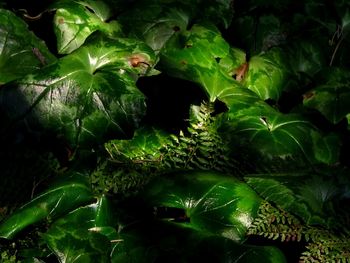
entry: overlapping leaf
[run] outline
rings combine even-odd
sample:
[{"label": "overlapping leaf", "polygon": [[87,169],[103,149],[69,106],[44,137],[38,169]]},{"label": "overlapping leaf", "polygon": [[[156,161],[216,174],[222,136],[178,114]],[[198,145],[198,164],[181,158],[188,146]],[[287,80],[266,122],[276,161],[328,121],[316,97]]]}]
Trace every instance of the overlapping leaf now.
[{"label": "overlapping leaf", "polygon": [[156,220],[152,221],[138,222],[122,229],[121,236],[123,241],[118,243],[118,247],[113,253],[111,262],[172,262],[175,258],[177,262],[237,262],[241,263],[252,262],[258,258],[260,262],[269,263],[284,263],[286,260],[282,252],[275,247],[263,246],[251,246],[238,244],[232,240],[223,237],[212,235],[192,229],[173,224],[169,222]]},{"label": "overlapping leaf", "polygon": [[0,9],[0,19],[1,23],[0,28],[0,85],[30,73],[42,67],[47,64],[49,64],[56,60],[56,59],[49,51],[44,42],[35,36],[27,27],[24,21],[23,21],[14,14],[8,10]]},{"label": "overlapping leaf", "polygon": [[121,36],[121,28],[118,22],[114,20],[108,22],[112,15],[110,8],[102,1],[82,0],[76,0],[72,1],[64,0],[58,0],[50,7],[57,10],[54,17],[54,29],[57,39],[57,45],[58,53],[63,54],[68,54],[70,53],[79,47],[85,42],[86,38],[94,32],[98,30],[111,37]]},{"label": "overlapping leaf", "polygon": [[323,176],[315,174],[291,173],[292,174],[280,175],[258,175],[247,175],[245,178],[248,184],[261,196],[267,201],[275,203],[287,211],[303,219],[306,224],[311,225],[322,225],[326,227],[331,227],[334,221],[333,207],[331,201],[338,193],[337,187],[335,183],[332,179],[323,178]]},{"label": "overlapping leaf", "polygon": [[249,61],[249,69],[243,82],[242,83],[257,94],[260,98],[264,100],[269,99],[278,100],[283,90],[287,74],[286,65],[284,65],[284,55],[280,49],[275,48],[256,56],[253,56]]},{"label": "overlapping leaf", "polygon": [[50,248],[61,262],[110,262],[109,258],[112,248],[110,240],[116,239],[117,233],[113,226],[115,224],[111,207],[106,197],[102,196],[95,203],[75,209],[65,216],[54,222],[48,231],[44,236],[44,239]]},{"label": "overlapping leaf", "polygon": [[184,216],[189,219],[188,227],[202,231],[220,235],[236,241],[243,241],[246,231],[252,222],[255,216],[260,203],[260,198],[245,184],[234,178],[228,177],[212,172],[185,173],[176,174],[170,178],[164,177],[157,180],[151,185],[147,189],[146,195],[150,203],[158,207],[178,208],[184,210]]},{"label": "overlapping leaf", "polygon": [[93,200],[93,195],[89,185],[86,181],[86,178],[79,174],[73,174],[72,176],[56,184],[20,208],[0,224],[0,237],[9,239],[14,237],[19,232],[28,226],[38,222],[44,219],[53,219],[58,217],[81,205]]},{"label": "overlapping leaf", "polygon": [[[316,109],[324,115],[328,120],[334,124],[339,123],[350,111],[350,106],[349,102],[350,98],[350,89],[349,87],[350,79],[348,71],[346,69],[336,68],[331,68],[319,73],[323,75],[321,79],[319,79],[320,85],[315,88],[304,94],[304,98],[303,102],[305,106]],[[325,81],[325,83],[321,82]]]},{"label": "overlapping leaf", "polygon": [[[199,83],[204,89],[208,95],[212,102],[227,90],[240,84],[232,78],[233,73],[232,70],[238,67],[245,62],[245,57],[239,52],[237,52],[238,56],[233,59],[232,52],[235,54],[229,47],[228,43],[224,40],[217,29],[211,25],[194,25],[190,31],[183,32],[175,35],[168,41],[161,54],[161,65],[163,70],[168,74],[172,76],[181,78]],[[221,59],[226,59],[226,61],[220,64]]]},{"label": "overlapping leaf", "polygon": [[22,80],[3,87],[0,91],[0,107],[2,111],[12,123],[18,124],[25,123],[30,129],[38,131],[52,132],[68,141],[73,146],[91,146],[96,143],[102,142],[107,136],[124,136],[130,133],[139,122],[145,111],[144,95],[135,87],[135,77],[137,80],[137,74],[145,74],[154,62],[153,52],[148,46],[135,40],[126,39],[112,40],[96,37],[87,45],[81,48],[72,54],[61,59],[56,63],[33,75],[29,75]]}]

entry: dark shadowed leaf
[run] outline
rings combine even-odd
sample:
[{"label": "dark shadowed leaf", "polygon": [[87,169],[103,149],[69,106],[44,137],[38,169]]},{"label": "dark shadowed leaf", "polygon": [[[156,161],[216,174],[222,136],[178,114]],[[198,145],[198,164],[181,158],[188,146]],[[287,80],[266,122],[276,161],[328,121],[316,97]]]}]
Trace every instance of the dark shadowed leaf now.
[{"label": "dark shadowed leaf", "polygon": [[27,27],[24,21],[23,21],[14,14],[8,10],[0,9],[0,22],[1,20],[0,29],[0,85],[30,73],[42,67],[47,64],[49,64],[56,60],[56,59],[49,51],[44,42],[35,36]]}]

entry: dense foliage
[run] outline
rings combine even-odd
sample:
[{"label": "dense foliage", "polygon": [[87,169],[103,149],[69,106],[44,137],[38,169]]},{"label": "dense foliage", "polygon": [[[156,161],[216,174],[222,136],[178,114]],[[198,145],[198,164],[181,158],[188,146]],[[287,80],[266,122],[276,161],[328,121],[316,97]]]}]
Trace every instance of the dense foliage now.
[{"label": "dense foliage", "polygon": [[258,258],[260,262],[348,262],[350,258],[350,175],[349,170],[350,122],[350,3],[346,1],[326,1],[306,0],[301,3],[290,0],[211,1],[137,0],[132,1],[112,0],[54,0],[38,4],[34,1],[0,1],[0,133],[1,137],[0,166],[0,262],[255,262]]}]

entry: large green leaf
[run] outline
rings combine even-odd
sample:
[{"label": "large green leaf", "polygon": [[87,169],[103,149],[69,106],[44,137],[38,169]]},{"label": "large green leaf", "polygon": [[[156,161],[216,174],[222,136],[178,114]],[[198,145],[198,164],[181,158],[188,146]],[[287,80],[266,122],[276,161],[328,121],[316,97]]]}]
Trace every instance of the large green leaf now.
[{"label": "large green leaf", "polygon": [[117,233],[113,226],[115,220],[109,202],[103,195],[94,203],[84,207],[80,207],[54,222],[46,234],[44,234],[44,239],[49,247],[55,254],[59,258],[60,262],[109,262],[109,256],[111,252],[111,245],[110,241],[117,238]]},{"label": "large green leaf", "polygon": [[[103,142],[106,137],[112,136],[124,136],[130,134],[145,113],[145,107],[144,96],[136,87],[137,74],[145,74],[154,62],[155,57],[152,50],[146,45],[135,40],[126,39],[112,40],[97,37],[85,46],[35,74],[29,75],[21,80],[2,87],[0,91],[0,108],[10,121],[19,124],[24,123],[30,129],[38,131],[43,129],[47,132],[52,132],[68,141],[73,146],[90,146],[94,144]],[[3,122],[3,127],[7,126]]]},{"label": "large green leaf", "polygon": [[305,106],[318,110],[321,113],[331,122],[334,124],[338,123],[345,118],[348,113],[350,113],[350,106],[349,102],[350,98],[350,78],[349,71],[345,69],[337,68],[333,68],[331,69],[327,69],[321,72],[323,76],[320,81],[322,83],[322,79],[326,81],[320,85],[304,94],[304,98],[303,102]]},{"label": "large green leaf", "polygon": [[19,232],[28,226],[38,222],[44,219],[52,219],[64,214],[77,207],[93,200],[93,196],[89,185],[87,182],[85,177],[79,174],[73,174],[72,176],[56,184],[17,210],[0,224],[0,237],[9,239],[14,237]]},{"label": "large green leaf", "polygon": [[172,177],[163,177],[155,180],[152,184],[147,187],[146,197],[149,202],[155,206],[159,207],[178,208],[184,210],[184,217],[189,219],[189,223],[185,225],[194,229],[219,235],[229,238],[236,241],[242,241],[245,237],[246,231],[254,219],[261,200],[247,185],[232,177],[226,177],[221,174],[213,172],[185,172],[172,175]]},{"label": "large green leaf", "polygon": [[0,28],[0,85],[30,73],[56,60],[55,57],[50,53],[43,41],[37,38],[33,33],[28,30],[26,23],[11,12],[0,8],[0,19],[1,23]]},{"label": "large green leaf", "polygon": [[66,54],[70,53],[79,47],[85,42],[86,38],[94,32],[98,30],[111,37],[121,37],[121,28],[118,22],[113,20],[108,22],[112,15],[110,8],[102,1],[82,0],[81,1],[77,0],[72,1],[66,0],[58,0],[50,7],[57,10],[54,17],[54,29],[57,39],[57,45],[58,53],[62,54]]},{"label": "large green leaf", "polygon": [[260,98],[264,100],[269,99],[278,100],[283,90],[287,73],[284,55],[280,49],[275,48],[256,56],[253,56],[249,61],[249,69],[243,82],[242,83],[257,94]]},{"label": "large green leaf", "polygon": [[303,118],[302,116],[293,114],[283,114],[278,112],[271,108],[261,105],[262,106],[248,108],[247,110],[241,111],[239,115],[234,115],[232,114],[228,116],[228,123],[224,124],[227,130],[222,132],[227,133],[234,143],[241,144],[256,150],[266,156],[275,156],[284,157],[292,155],[301,156],[311,160],[313,159],[311,131],[316,130],[311,123]]}]

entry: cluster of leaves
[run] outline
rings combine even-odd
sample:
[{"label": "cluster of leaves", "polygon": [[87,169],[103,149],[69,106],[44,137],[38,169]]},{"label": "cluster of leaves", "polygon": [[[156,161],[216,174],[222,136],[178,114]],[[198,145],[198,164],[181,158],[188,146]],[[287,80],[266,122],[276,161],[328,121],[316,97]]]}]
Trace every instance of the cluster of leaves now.
[{"label": "cluster of leaves", "polygon": [[[298,256],[303,262],[348,260],[349,254],[349,210],[345,205],[349,200],[349,123],[349,24],[350,5],[345,1],[319,3],[313,0],[296,3],[290,0],[211,1],[197,0],[188,1],[156,0],[120,1],[57,0],[42,8],[38,16],[7,1],[0,3],[0,98],[1,142],[5,153],[0,155],[4,161],[0,163],[8,198],[0,203],[1,217],[6,217],[0,224],[0,245],[2,260],[50,261],[54,259],[60,262],[174,262],[206,261],[219,262],[253,262],[257,257],[264,262],[287,262],[284,252],[274,246],[252,245],[247,237],[258,236],[283,242],[306,242],[305,246]],[[155,82],[162,75],[190,82],[206,96],[201,105],[187,105],[189,113],[183,129],[173,125],[170,130],[160,124],[148,123],[152,100],[143,93],[142,79],[152,78]],[[47,20],[53,24],[54,46],[51,38],[38,38],[30,29],[39,34]],[[29,190],[16,199],[20,184]],[[34,22],[42,25],[36,32]],[[174,109],[166,108],[164,117]],[[21,169],[14,162],[26,166]],[[13,212],[19,204],[28,201]]]}]

